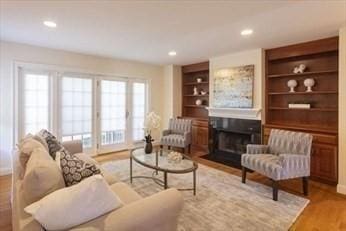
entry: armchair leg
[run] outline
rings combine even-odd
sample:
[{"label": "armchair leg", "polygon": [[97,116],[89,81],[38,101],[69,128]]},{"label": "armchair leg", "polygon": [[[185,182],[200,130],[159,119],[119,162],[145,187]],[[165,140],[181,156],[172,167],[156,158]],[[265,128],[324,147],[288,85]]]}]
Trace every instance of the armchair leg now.
[{"label": "armchair leg", "polygon": [[278,181],[274,180],[273,181],[273,185],[272,183],[273,191],[273,200],[276,201],[278,200]]},{"label": "armchair leg", "polygon": [[308,191],[309,186],[308,181],[308,177],[304,177],[302,178],[303,188],[303,192],[305,196],[308,196],[308,193],[309,189]]},{"label": "armchair leg", "polygon": [[242,166],[242,183],[246,183],[246,172],[247,172],[246,168]]}]

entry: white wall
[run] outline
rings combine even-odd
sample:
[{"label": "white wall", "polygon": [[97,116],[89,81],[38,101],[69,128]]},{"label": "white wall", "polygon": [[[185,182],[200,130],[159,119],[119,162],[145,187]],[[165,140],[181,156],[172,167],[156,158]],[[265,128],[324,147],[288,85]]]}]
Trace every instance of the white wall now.
[{"label": "white wall", "polygon": [[340,29],[339,38],[339,156],[338,160],[339,164],[339,178],[338,182],[337,191],[341,193],[346,194],[346,27],[344,27]]},{"label": "white wall", "polygon": [[163,124],[163,128],[167,128],[168,127],[169,119],[174,117],[181,116],[181,109],[182,95],[181,91],[182,81],[182,75],[181,68],[180,66],[170,65],[166,65],[164,68],[163,92],[164,101],[163,116],[164,119]]},{"label": "white wall", "polygon": [[[100,57],[81,54],[20,44],[0,41],[0,46],[0,174],[9,173],[11,168],[11,151],[14,146],[14,73],[14,61],[27,62],[41,64],[46,64],[77,68],[87,72],[109,74],[117,76],[122,76],[142,78],[150,80],[152,89],[150,93],[151,99],[151,106],[150,110],[156,111],[159,115],[163,116],[163,99],[162,95],[163,75],[163,67],[149,64]],[[159,130],[154,136],[158,136]]]},{"label": "white wall", "polygon": [[[224,55],[225,56],[214,57],[210,59],[210,94],[209,98],[210,106],[213,107],[213,77],[214,73],[217,69],[224,68],[255,64],[254,90],[253,109],[262,109],[262,105],[264,105],[263,100],[263,93],[262,89],[264,89],[264,63],[263,50],[259,48],[259,49],[250,50],[241,52]],[[260,114],[256,118],[260,120],[263,115]]]}]

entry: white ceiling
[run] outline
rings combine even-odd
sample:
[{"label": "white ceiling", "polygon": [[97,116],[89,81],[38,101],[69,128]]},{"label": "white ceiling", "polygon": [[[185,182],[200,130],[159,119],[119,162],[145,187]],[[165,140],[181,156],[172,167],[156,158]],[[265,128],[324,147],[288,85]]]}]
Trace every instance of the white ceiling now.
[{"label": "white ceiling", "polygon": [[[158,64],[187,64],[207,60],[212,57],[238,51],[262,47],[269,48],[336,35],[340,27],[346,25],[346,0],[307,1],[297,0],[285,1],[281,0],[223,1],[97,1],[93,0],[85,1],[6,1],[0,0],[0,40],[17,42],[46,47],[102,56],[140,61]],[[42,25],[43,20],[54,20],[59,27],[53,30]],[[250,36],[245,38],[240,35],[240,30],[251,27],[255,32]],[[176,50],[178,55],[172,58],[166,54],[171,50]]]}]

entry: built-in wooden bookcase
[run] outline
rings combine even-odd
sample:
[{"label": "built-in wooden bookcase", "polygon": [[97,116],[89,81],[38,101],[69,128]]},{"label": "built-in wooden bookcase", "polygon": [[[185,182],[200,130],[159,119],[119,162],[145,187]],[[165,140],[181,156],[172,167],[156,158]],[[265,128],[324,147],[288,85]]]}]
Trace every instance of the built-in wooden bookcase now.
[{"label": "built-in wooden bookcase", "polygon": [[[303,131],[314,134],[314,142],[312,154],[312,158],[311,175],[316,178],[333,183],[337,182],[337,145],[338,123],[338,37],[330,38],[278,48],[266,50],[266,89],[265,93],[266,101],[266,119],[265,128],[269,129],[276,128]],[[306,88],[303,81],[307,78],[313,78],[316,82],[312,92],[306,92]],[[292,109],[287,106],[291,103],[307,103],[311,105],[311,109]],[[298,74],[293,73],[294,67],[300,64],[305,64],[307,68],[304,73]],[[292,79],[296,80],[298,84],[294,92],[290,92],[286,82]],[[269,133],[264,131],[264,139],[268,138]]]},{"label": "built-in wooden bookcase", "polygon": [[[195,64],[183,66],[182,70],[183,74],[182,83],[182,94],[183,99],[182,106],[182,116],[187,117],[203,119],[208,119],[208,110],[205,108],[209,106],[209,62],[204,62],[202,63]],[[202,105],[196,105],[196,100],[198,99],[202,100]],[[194,95],[194,88],[197,87],[198,95]],[[201,90],[207,93],[204,95],[201,94]],[[196,82],[199,78],[203,80],[200,82]]]},{"label": "built-in wooden bookcase", "polygon": [[[209,106],[209,62],[200,63],[183,66],[182,69],[183,76],[182,77],[182,117],[192,119],[192,137],[191,152],[195,155],[203,155],[208,153],[209,122],[208,121],[208,110],[205,108]],[[196,105],[196,100],[198,99],[202,100],[202,105]],[[194,96],[194,87],[196,87],[199,94]],[[197,82],[198,77],[202,79],[202,82]],[[202,96],[201,91],[207,92]]]}]

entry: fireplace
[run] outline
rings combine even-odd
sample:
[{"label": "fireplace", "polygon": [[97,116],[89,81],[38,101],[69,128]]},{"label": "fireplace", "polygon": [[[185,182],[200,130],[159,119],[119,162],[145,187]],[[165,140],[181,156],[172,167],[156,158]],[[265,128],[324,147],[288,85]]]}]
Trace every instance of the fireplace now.
[{"label": "fireplace", "polygon": [[210,128],[209,154],[206,158],[211,160],[235,167],[240,168],[241,166],[241,154],[246,153],[246,148],[247,144],[261,144],[261,121],[259,120],[237,119],[233,118],[211,117],[209,118]]}]

